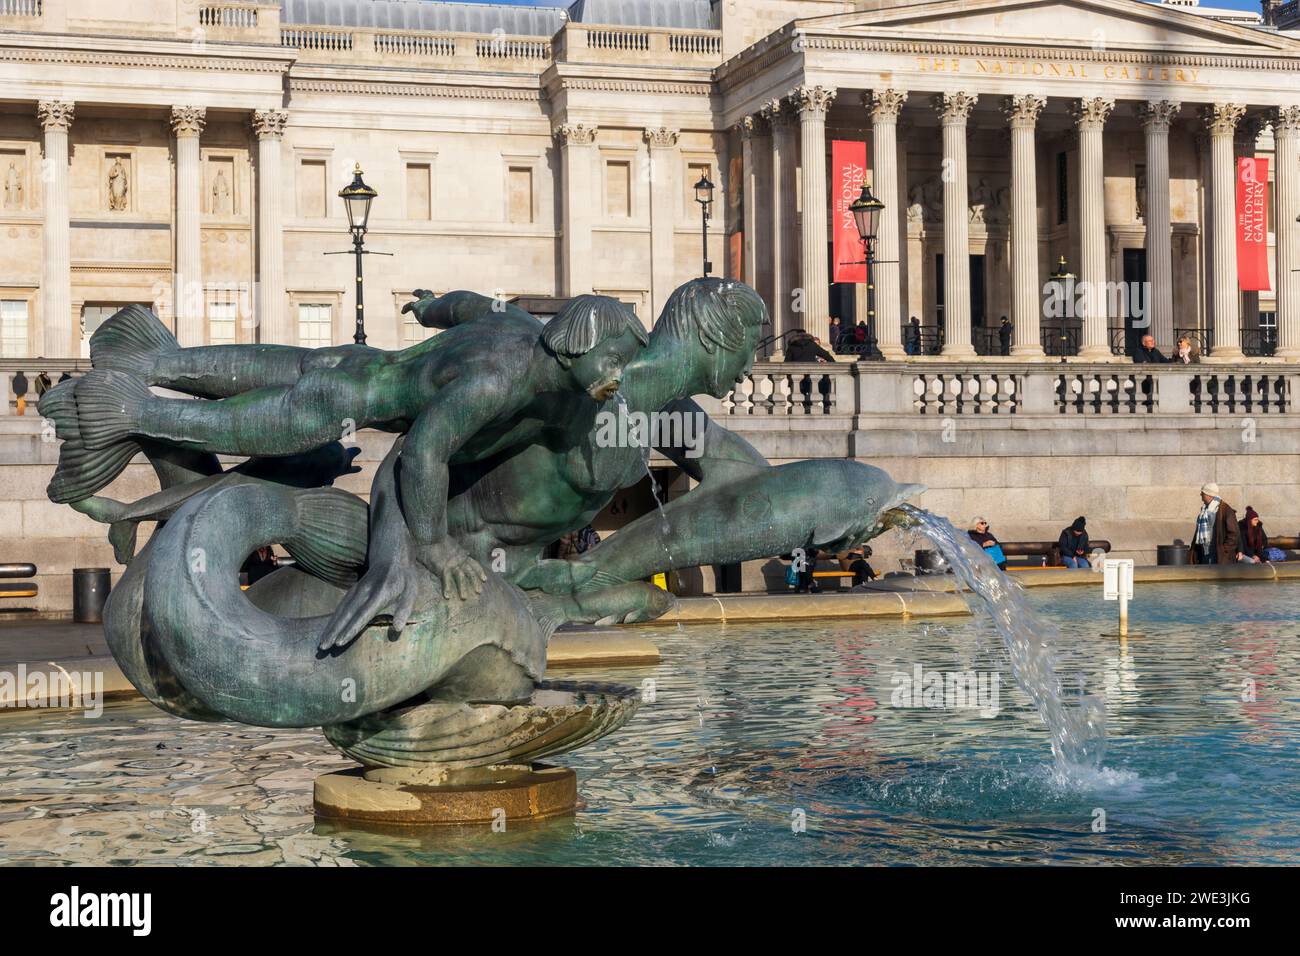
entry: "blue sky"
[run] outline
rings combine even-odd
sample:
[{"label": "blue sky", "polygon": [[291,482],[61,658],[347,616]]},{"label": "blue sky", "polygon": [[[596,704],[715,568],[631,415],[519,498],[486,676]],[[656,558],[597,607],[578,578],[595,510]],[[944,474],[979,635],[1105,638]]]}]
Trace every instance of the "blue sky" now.
[{"label": "blue sky", "polygon": [[[1260,12],[1260,3],[1256,0],[1203,0],[1204,6],[1222,7]],[[492,2],[509,5],[526,6],[569,6],[567,0],[462,0],[462,2]]]}]

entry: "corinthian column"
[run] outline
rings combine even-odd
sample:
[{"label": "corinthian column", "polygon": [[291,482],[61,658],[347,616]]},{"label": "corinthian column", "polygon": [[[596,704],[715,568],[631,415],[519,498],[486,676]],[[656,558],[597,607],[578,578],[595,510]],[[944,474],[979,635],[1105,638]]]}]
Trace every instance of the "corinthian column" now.
[{"label": "corinthian column", "polygon": [[[773,99],[763,107],[761,113],[772,129],[771,257],[773,272],[771,308],[774,334],[779,336],[798,326],[801,318],[793,313],[793,297],[798,265],[798,238],[795,232],[795,196],[797,147],[793,111],[789,103]],[[778,360],[784,352],[779,342],[771,358]]]},{"label": "corinthian column", "polygon": [[744,116],[739,126],[742,143],[742,167],[743,225],[742,280],[752,287],[757,288],[757,241],[756,226],[758,215],[757,178],[755,144],[760,118],[754,115]]},{"label": "corinthian column", "polygon": [[1279,338],[1277,355],[1292,361],[1300,360],[1300,270],[1300,229],[1295,221],[1300,214],[1300,105],[1278,108],[1273,120],[1273,128],[1276,156],[1275,188],[1277,213],[1275,219],[1276,241],[1277,321]]},{"label": "corinthian column", "polygon": [[562,215],[562,283],[563,295],[571,297],[592,292],[592,219],[595,139],[598,128],[589,124],[573,123],[558,126],[553,133],[561,148],[563,202]]},{"label": "corinthian column", "polygon": [[969,212],[966,143],[967,120],[978,98],[972,93],[958,92],[936,96],[934,105],[941,117],[943,158],[944,330],[943,356],[968,357],[976,355],[971,343],[970,275],[969,270]]},{"label": "corinthian column", "polygon": [[69,128],[74,116],[74,103],[62,101],[40,101],[37,112],[44,134],[43,218],[43,251],[41,305],[43,333],[41,351],[48,358],[80,357],[80,349],[73,339],[70,287],[70,264],[68,156]]},{"label": "corinthian column", "polygon": [[1011,131],[1011,263],[1013,342],[1011,355],[1026,357],[1044,357],[1040,329],[1041,308],[1038,251],[1035,129],[1037,120],[1046,103],[1046,98],[1033,94],[1008,97],[1004,104]]},{"label": "corinthian column", "polygon": [[827,112],[837,92],[820,86],[802,86],[793,91],[792,98],[799,112],[801,137],[802,196],[802,250],[803,326],[809,333],[825,342],[829,329],[828,301],[829,269],[827,246],[828,236],[828,202],[825,147],[825,122]]},{"label": "corinthian column", "polygon": [[281,141],[289,114],[282,110],[258,110],[253,113],[252,125],[258,140],[257,188],[258,192],[258,282],[256,298],[258,341],[263,343],[290,344],[294,341],[285,308],[282,221],[281,164]]},{"label": "corinthian column", "polygon": [[1159,100],[1139,107],[1139,118],[1145,131],[1145,146],[1147,181],[1145,246],[1150,293],[1146,298],[1150,330],[1158,347],[1169,355],[1176,345],[1173,325],[1171,224],[1168,137],[1172,118],[1180,110],[1180,103]]},{"label": "corinthian column", "polygon": [[1078,356],[1094,360],[1110,359],[1112,355],[1109,340],[1106,285],[1106,246],[1104,199],[1103,140],[1104,123],[1114,108],[1114,100],[1099,97],[1079,100],[1073,104],[1072,110],[1078,129],[1079,151],[1081,267],[1080,276],[1082,293],[1083,338]]},{"label": "corinthian column", "polygon": [[664,127],[647,128],[643,133],[649,149],[650,176],[651,278],[652,318],[659,316],[674,288],[674,199],[677,195],[675,171],[679,131]]},{"label": "corinthian column", "polygon": [[873,180],[874,192],[886,204],[880,215],[874,255],[880,262],[872,267],[876,275],[867,277],[875,283],[876,335],[879,349],[886,360],[905,358],[901,337],[900,256],[897,127],[898,119],[908,94],[904,91],[885,89],[866,94],[863,101],[871,113],[872,122]]},{"label": "corinthian column", "polygon": [[1211,305],[1210,320],[1213,331],[1213,359],[1241,359],[1235,221],[1235,178],[1234,133],[1237,124],[1245,114],[1245,105],[1217,103],[1202,108],[1202,119],[1210,135],[1211,166],[1213,299]]},{"label": "corinthian column", "polygon": [[170,119],[175,138],[176,174],[175,257],[174,293],[176,317],[176,336],[180,344],[186,347],[203,345],[207,341],[201,247],[201,195],[200,136],[205,125],[205,109],[200,107],[172,107]]}]

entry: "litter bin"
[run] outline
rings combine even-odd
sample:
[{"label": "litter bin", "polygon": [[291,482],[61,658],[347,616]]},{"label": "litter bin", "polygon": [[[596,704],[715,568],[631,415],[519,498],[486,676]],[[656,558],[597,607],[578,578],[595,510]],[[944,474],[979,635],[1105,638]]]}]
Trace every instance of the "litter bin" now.
[{"label": "litter bin", "polygon": [[111,586],[111,573],[109,568],[73,568],[73,621],[80,623],[101,623],[103,611]]},{"label": "litter bin", "polygon": [[1189,562],[1189,546],[1184,544],[1157,545],[1157,566],[1186,566]]}]

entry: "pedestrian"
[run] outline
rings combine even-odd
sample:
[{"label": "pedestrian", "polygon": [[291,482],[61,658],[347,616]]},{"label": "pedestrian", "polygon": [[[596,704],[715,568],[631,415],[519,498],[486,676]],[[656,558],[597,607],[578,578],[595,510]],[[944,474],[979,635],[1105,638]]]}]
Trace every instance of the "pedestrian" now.
[{"label": "pedestrian", "polygon": [[1007,316],[1003,315],[1001,318],[998,330],[998,335],[1000,346],[1000,356],[1010,356],[1011,350],[1012,332],[1013,328],[1011,323]]},{"label": "pedestrian", "polygon": [[1239,527],[1235,512],[1227,503],[1221,500],[1219,486],[1213,482],[1208,482],[1201,487],[1202,506],[1197,518],[1189,556],[1189,563],[1208,564],[1231,564],[1239,559]]},{"label": "pedestrian", "polygon": [[1091,568],[1090,562],[1087,556],[1089,549],[1089,539],[1086,529],[1086,520],[1085,516],[1078,516],[1071,525],[1062,531],[1059,538],[1058,543],[1062,561],[1065,567],[1077,569]]},{"label": "pedestrian", "polygon": [[828,340],[832,350],[837,349],[841,341],[843,330],[839,317],[832,317],[828,334]]},{"label": "pedestrian", "polygon": [[908,323],[905,352],[909,355],[919,355],[921,352],[921,326],[919,320],[916,316],[911,316]]},{"label": "pedestrian", "polygon": [[829,362],[835,362],[834,356],[821,347],[813,336],[805,332],[792,336],[786,351],[785,362],[812,362],[816,361]]},{"label": "pedestrian", "polygon": [[856,588],[870,581],[875,580],[877,576],[867,560],[872,554],[872,548],[864,546],[837,555],[840,564],[841,570],[853,573],[852,587]]},{"label": "pedestrian", "polygon": [[71,379],[73,377],[70,372],[65,370],[59,377],[58,382],[60,384]]},{"label": "pedestrian", "polygon": [[1000,570],[1006,571],[1007,560],[1000,544],[994,535],[990,531],[988,522],[982,517],[977,517],[968,533],[969,537],[984,549]]},{"label": "pedestrian", "polygon": [[815,573],[819,552],[816,548],[810,547],[805,550],[801,565],[797,555],[792,563],[796,573],[796,593],[808,593],[815,594],[820,592],[820,587],[815,578]]},{"label": "pedestrian", "polygon": [[1167,363],[1171,360],[1166,357],[1156,348],[1154,337],[1149,334],[1142,336],[1140,345],[1133,355],[1134,364],[1147,363]]},{"label": "pedestrian", "polygon": [[1177,348],[1174,355],[1171,360],[1173,363],[1186,365],[1200,362],[1199,351],[1195,349],[1189,337],[1185,336],[1181,336],[1178,340]]},{"label": "pedestrian", "polygon": [[1237,560],[1244,563],[1264,563],[1271,560],[1268,539],[1260,517],[1253,507],[1247,506],[1244,517],[1239,524],[1238,551]]},{"label": "pedestrian", "polygon": [[245,561],[240,571],[249,587],[278,568],[278,558],[270,546],[264,546],[253,552]]},{"label": "pedestrian", "polygon": [[27,402],[26,397],[29,387],[29,383],[22,370],[17,370],[11,381],[11,390],[15,397],[15,413],[20,416],[25,415]]},{"label": "pedestrian", "polygon": [[51,388],[53,383],[50,377],[46,371],[41,371],[34,381],[34,388],[38,398]]},{"label": "pedestrian", "polygon": [[859,321],[853,331],[853,338],[856,345],[865,345],[869,337],[869,331],[868,327],[864,321]]}]

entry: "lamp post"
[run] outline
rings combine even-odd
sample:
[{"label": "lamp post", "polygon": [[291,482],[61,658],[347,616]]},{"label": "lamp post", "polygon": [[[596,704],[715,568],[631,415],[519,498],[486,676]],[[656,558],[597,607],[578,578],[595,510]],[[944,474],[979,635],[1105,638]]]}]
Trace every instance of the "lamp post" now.
[{"label": "lamp post", "polygon": [[355,256],[355,328],[354,343],[365,346],[363,274],[362,257],[366,253],[363,247],[372,202],[378,195],[376,190],[363,182],[361,164],[357,163],[354,170],[353,180],[339,192],[339,197],[344,200],[353,242],[353,252]]},{"label": "lamp post", "polygon": [[[1060,294],[1063,296],[1069,294],[1065,288],[1065,283],[1071,283],[1077,278],[1068,268],[1066,257],[1062,254],[1059,258],[1056,270],[1049,274],[1049,280],[1061,286]],[[1067,331],[1064,315],[1060,320],[1059,336],[1061,343],[1061,361],[1066,363],[1066,354],[1068,350]]]},{"label": "lamp post", "polygon": [[875,339],[874,278],[872,267],[875,261],[874,249],[878,231],[880,216],[886,205],[873,195],[869,185],[864,183],[860,195],[849,207],[859,236],[864,248],[864,263],[866,267],[865,291],[868,297],[868,317],[869,337],[873,340],[867,343],[869,355],[873,353]]},{"label": "lamp post", "polygon": [[695,185],[696,201],[701,205],[702,217],[703,277],[708,278],[711,271],[712,265],[708,257],[708,224],[715,185],[709,179],[706,170]]}]

